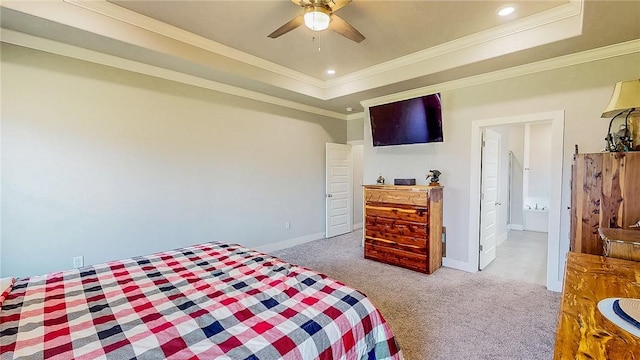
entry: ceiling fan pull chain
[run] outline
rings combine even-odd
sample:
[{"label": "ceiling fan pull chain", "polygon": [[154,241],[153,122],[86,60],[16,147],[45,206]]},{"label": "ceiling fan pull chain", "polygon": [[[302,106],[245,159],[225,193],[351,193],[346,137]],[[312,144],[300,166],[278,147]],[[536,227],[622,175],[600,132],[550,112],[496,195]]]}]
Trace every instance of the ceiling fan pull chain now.
[{"label": "ceiling fan pull chain", "polygon": [[321,33],[317,32],[313,35],[312,40],[312,42],[316,42],[317,40],[318,48],[318,53],[322,52],[321,51],[320,42],[320,34]]}]

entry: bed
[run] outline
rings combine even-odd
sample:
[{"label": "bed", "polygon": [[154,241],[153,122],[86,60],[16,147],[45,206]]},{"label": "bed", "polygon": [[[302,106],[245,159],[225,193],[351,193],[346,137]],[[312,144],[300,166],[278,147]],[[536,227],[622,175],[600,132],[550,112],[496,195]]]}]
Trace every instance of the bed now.
[{"label": "bed", "polygon": [[0,305],[0,345],[1,359],[216,359],[262,359],[402,359],[402,354],[387,323],[365,295],[327,276],[238,245],[212,242],[179,249],[76,269],[16,280]]}]

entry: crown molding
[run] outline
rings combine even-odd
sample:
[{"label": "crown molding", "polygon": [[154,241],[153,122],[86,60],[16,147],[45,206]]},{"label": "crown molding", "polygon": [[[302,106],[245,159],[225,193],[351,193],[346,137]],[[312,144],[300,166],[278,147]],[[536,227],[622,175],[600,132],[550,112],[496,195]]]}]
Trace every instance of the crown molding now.
[{"label": "crown molding", "polygon": [[580,21],[580,29],[582,26],[583,0],[570,0],[569,3],[530,16],[454,40],[389,61],[359,71],[326,81],[326,88],[331,88],[347,84],[383,73],[399,69],[423,61],[454,54],[462,49],[466,49],[530,30],[572,18],[578,17]]},{"label": "crown molding", "polygon": [[122,7],[108,2],[105,0],[62,0],[62,1],[111,18],[139,28],[144,29],[169,38],[248,64],[249,64],[315,87],[322,88],[326,86],[324,81],[277,64],[206,38]]},{"label": "crown molding", "polygon": [[[364,118],[364,112],[356,113],[347,115],[303,104],[221,83],[174,71],[62,43],[6,29],[0,28],[0,41],[12,44],[94,63],[178,82],[259,101],[305,112],[347,121]],[[377,105],[411,98],[437,92],[449,91],[506,79],[580,64],[640,52],[640,39],[573,54],[461,79],[414,89],[385,96],[366,100],[361,102],[364,108]]]},{"label": "crown molding", "polygon": [[[169,56],[205,69],[210,69],[211,80],[222,81],[218,76],[228,78],[245,79],[249,81],[277,87],[318,99],[323,99],[325,89],[295,79],[290,76],[285,76],[229,57],[173,38],[86,8],[78,5],[87,5],[87,2],[66,2],[62,0],[39,1],[2,1],[1,6],[27,15],[53,22],[91,34],[120,42],[127,45],[131,50],[142,49],[156,52],[162,56]],[[107,8],[112,8],[110,4],[105,4],[105,0],[98,0],[94,6],[102,5]],[[47,37],[46,33],[37,36]],[[135,17],[142,16],[136,13]]]},{"label": "crown molding", "polygon": [[560,7],[559,11],[554,9],[538,14],[479,33],[412,54],[393,62],[379,65],[384,68],[365,69],[362,73],[353,75],[349,82],[345,83],[336,82],[333,87],[327,89],[324,96],[330,99],[365,90],[424,76],[481,61],[580,35],[582,31],[583,17],[583,0],[575,0]]},{"label": "crown molding", "polygon": [[637,39],[621,43],[545,60],[501,70],[465,78],[419,88],[362,101],[360,104],[366,108],[391,102],[399,101],[429,94],[460,89],[497,81],[576,65],[636,53],[640,53],[640,39]]},{"label": "crown molding", "polygon": [[[6,29],[0,28],[0,41],[37,50],[134,72],[165,79],[255,100],[296,110],[342,120],[354,120],[364,118],[364,112],[356,113],[347,115],[311,106],[232,86],[186,74],[82,48]],[[616,57],[640,52],[640,39],[604,47],[493,72],[428,86],[366,100],[360,103],[366,108],[377,105],[411,98],[437,92],[449,91],[525,75]]]},{"label": "crown molding", "polygon": [[364,112],[360,112],[358,113],[349,114],[346,116],[346,120],[350,121],[353,120],[359,120],[364,118]]},{"label": "crown molding", "polygon": [[[142,31],[152,32],[156,35],[182,43],[218,56],[260,69],[263,73],[247,73],[240,70],[237,75],[244,76],[260,82],[292,91],[323,100],[328,100],[358,92],[437,72],[534,46],[578,35],[582,27],[583,0],[571,0],[566,4],[474,34],[333,79],[325,81],[296,71],[227,46],[116,5],[103,0],[56,0],[60,4],[66,4],[127,25]],[[34,16],[48,16],[36,10],[30,10]],[[30,6],[24,4],[20,8],[26,11]],[[121,35],[118,39],[127,42]],[[172,52],[171,56],[181,56]],[[90,26],[83,30],[91,31]],[[75,16],[71,13],[67,16]]]},{"label": "crown molding", "polygon": [[347,115],[328,110],[315,107],[241,88],[205,79],[195,76],[111,55],[35,36],[7,29],[0,28],[0,41],[11,44],[76,59],[124,70],[177,82],[258,101],[318,115],[329,117],[341,120],[347,120]]}]

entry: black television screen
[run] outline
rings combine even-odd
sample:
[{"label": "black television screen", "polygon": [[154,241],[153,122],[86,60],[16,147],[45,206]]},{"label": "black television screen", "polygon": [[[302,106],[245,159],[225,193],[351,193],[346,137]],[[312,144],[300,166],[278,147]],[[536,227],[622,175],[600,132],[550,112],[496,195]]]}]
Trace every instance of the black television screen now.
[{"label": "black television screen", "polygon": [[382,146],[437,142],[443,142],[443,137],[440,93],[415,98],[376,106],[369,108],[373,142],[373,146]]}]

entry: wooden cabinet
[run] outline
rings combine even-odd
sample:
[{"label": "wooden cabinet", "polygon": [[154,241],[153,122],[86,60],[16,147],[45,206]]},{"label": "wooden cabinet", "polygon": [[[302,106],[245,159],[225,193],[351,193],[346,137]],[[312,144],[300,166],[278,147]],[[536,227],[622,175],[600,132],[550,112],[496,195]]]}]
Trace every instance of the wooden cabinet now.
[{"label": "wooden cabinet", "polygon": [[364,187],[365,215],[365,226],[364,235],[365,239],[364,252],[365,258],[383,262],[430,274],[439,268],[442,262],[442,228],[443,188],[438,186],[413,186],[369,185]]},{"label": "wooden cabinet", "polygon": [[572,168],[571,195],[571,212],[570,247],[571,251],[599,255],[603,255],[603,245],[598,228],[626,228],[640,220],[640,152],[615,152],[610,153],[575,154]]}]

